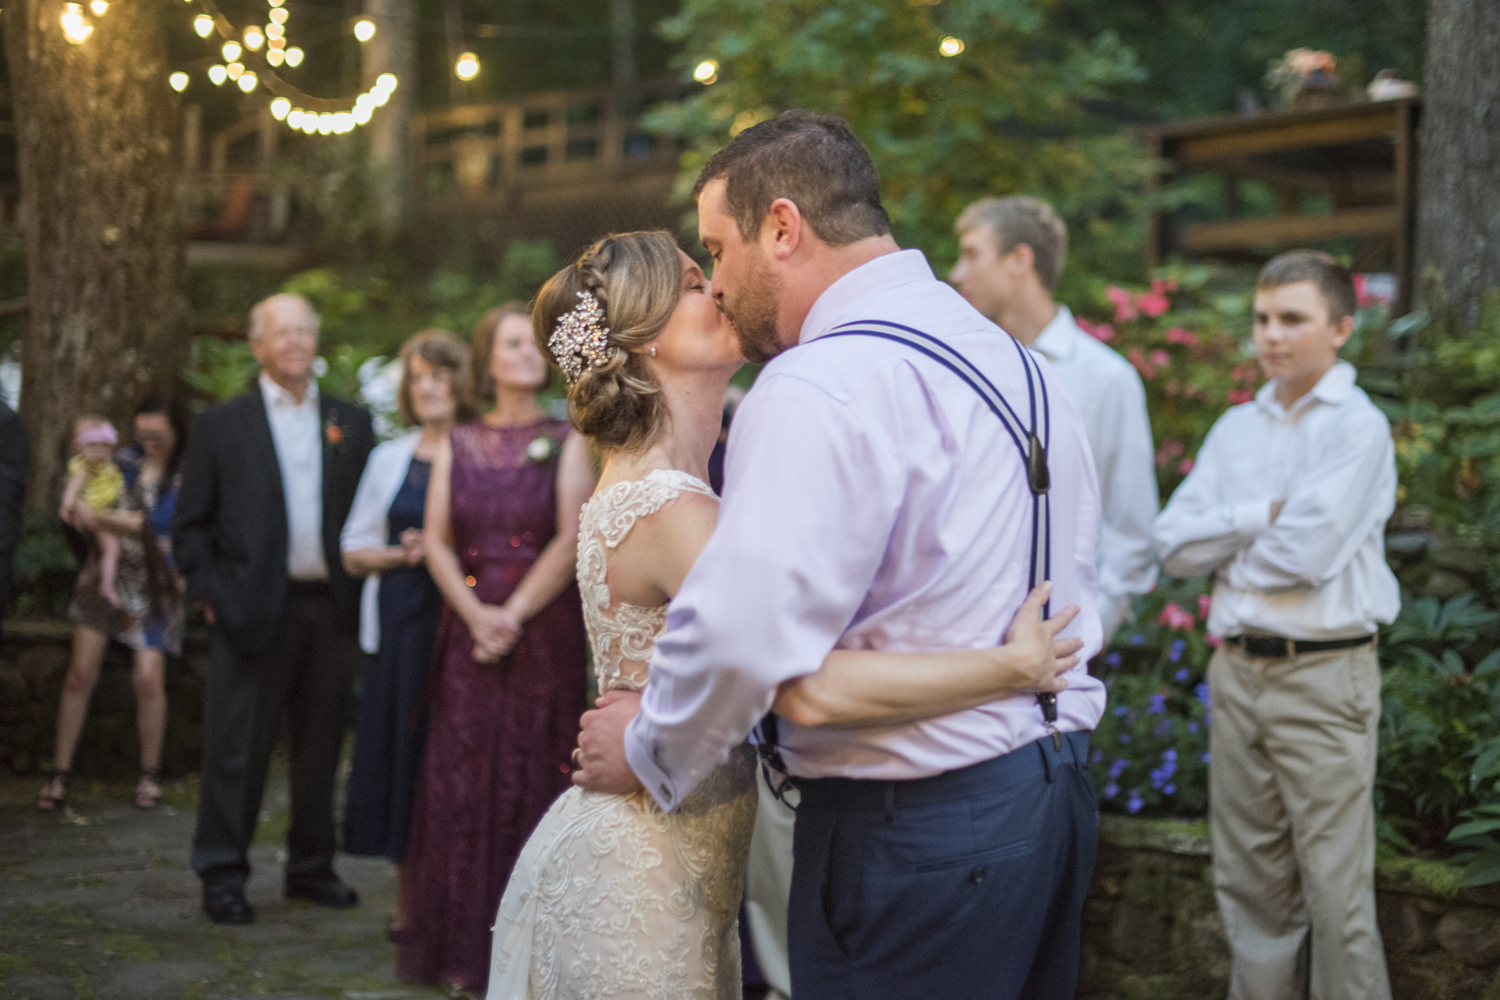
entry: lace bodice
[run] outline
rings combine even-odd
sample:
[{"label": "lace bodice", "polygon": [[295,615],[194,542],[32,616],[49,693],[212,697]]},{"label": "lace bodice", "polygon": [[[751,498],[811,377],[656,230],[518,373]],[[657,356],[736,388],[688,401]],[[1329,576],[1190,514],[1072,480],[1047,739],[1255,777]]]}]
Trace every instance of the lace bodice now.
[{"label": "lace bodice", "polygon": [[581,514],[577,574],[583,601],[584,618],[593,652],[599,692],[617,689],[639,690],[645,685],[647,668],[656,638],[666,627],[666,606],[646,607],[614,602],[606,581],[609,552],[620,545],[639,519],[659,511],[685,492],[715,496],[709,487],[693,475],[676,470],[654,470],[639,480],[616,483],[599,491],[586,503]]}]

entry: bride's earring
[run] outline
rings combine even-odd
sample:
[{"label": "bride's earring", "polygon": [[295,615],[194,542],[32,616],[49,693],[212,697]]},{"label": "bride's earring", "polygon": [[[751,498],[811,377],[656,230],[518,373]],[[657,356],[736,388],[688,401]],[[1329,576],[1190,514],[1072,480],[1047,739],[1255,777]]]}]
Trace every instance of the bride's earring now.
[{"label": "bride's earring", "polygon": [[653,343],[650,350],[650,356],[654,358],[657,354],[656,347]]}]

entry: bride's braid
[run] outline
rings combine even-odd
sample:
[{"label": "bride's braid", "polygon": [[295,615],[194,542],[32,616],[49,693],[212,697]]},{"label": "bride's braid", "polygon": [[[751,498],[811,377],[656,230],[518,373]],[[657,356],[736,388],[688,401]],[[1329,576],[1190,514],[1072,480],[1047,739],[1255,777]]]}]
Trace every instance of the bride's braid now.
[{"label": "bride's braid", "polygon": [[603,449],[633,450],[651,442],[659,433],[667,412],[659,384],[647,362],[644,347],[657,336],[677,305],[681,290],[681,265],[675,240],[664,230],[611,235],[592,245],[571,265],[552,277],[538,294],[533,315],[534,336],[544,355],[557,364],[550,342],[560,320],[580,306],[579,292],[590,294],[603,311],[608,334],[602,349],[585,362],[581,374],[568,388],[569,417],[574,426]]}]

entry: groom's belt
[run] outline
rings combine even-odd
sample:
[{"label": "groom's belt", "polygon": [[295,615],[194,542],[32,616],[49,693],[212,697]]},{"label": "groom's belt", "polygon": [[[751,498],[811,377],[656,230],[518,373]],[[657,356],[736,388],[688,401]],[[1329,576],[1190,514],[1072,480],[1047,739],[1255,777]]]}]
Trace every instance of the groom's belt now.
[{"label": "groom's belt", "polygon": [[1061,733],[1061,750],[1055,749],[1051,737],[1044,737],[997,757],[955,770],[923,778],[904,780],[872,780],[841,778],[796,778],[796,786],[801,794],[799,809],[850,810],[885,810],[916,807],[969,798],[979,794],[992,794],[996,789],[1020,783],[1040,775],[1050,775],[1053,768],[1073,764],[1087,766],[1089,732]]},{"label": "groom's belt", "polygon": [[1241,648],[1249,656],[1260,658],[1289,658],[1301,654],[1358,648],[1373,642],[1374,634],[1357,637],[1335,640],[1297,640],[1276,636],[1242,635],[1226,637],[1224,643]]}]

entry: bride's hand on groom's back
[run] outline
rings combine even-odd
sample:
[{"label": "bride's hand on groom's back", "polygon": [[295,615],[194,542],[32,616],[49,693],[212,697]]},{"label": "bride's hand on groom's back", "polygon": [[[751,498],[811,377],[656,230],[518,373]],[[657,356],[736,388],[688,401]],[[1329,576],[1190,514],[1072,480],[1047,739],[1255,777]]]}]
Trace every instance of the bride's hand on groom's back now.
[{"label": "bride's hand on groom's back", "polygon": [[1051,582],[1044,582],[1031,592],[1018,610],[1004,637],[1004,647],[1016,657],[1008,666],[1008,670],[1017,672],[1009,686],[1023,692],[1060,692],[1068,687],[1064,675],[1078,664],[1082,640],[1056,638],[1072,622],[1081,609],[1076,605],[1070,605],[1046,620],[1041,617],[1044,606],[1051,593]]},{"label": "bride's hand on groom's back", "polygon": [[602,695],[596,703],[596,708],[582,714],[579,749],[575,755],[576,768],[572,773],[572,783],[587,790],[602,793],[625,794],[640,790],[642,786],[626,759],[623,739],[625,729],[639,711],[640,693],[614,689]]}]

